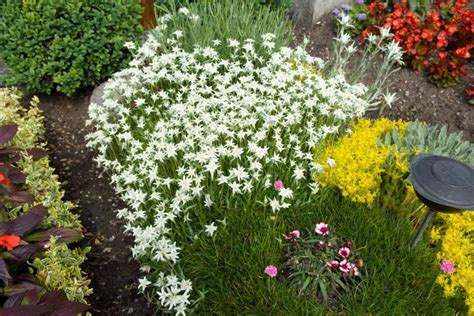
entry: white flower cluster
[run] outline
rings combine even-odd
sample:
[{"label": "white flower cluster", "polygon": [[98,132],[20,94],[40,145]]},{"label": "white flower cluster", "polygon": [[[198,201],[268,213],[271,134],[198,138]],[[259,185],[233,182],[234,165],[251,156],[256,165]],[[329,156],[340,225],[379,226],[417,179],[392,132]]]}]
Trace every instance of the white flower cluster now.
[{"label": "white flower cluster", "polygon": [[[261,41],[248,40],[243,43],[230,39],[225,43],[216,42],[215,45],[227,45],[235,50],[231,59],[221,59],[215,47],[197,48],[191,52],[184,52],[177,43],[172,50],[157,54],[160,44],[156,38],[151,38],[137,50],[129,68],[117,73],[106,87],[103,105],[90,105],[90,118],[97,130],[88,137],[89,145],[98,150],[97,162],[111,172],[113,185],[127,204],[127,209],[120,210],[117,215],[127,221],[126,230],[132,234],[135,240],[133,255],[142,262],[147,275],[140,279],[140,290],[147,290],[163,308],[183,315],[191,302],[192,283],[179,272],[179,253],[187,245],[183,240],[214,238],[225,225],[225,209],[240,207],[243,212],[269,211],[269,216],[274,212],[290,208],[297,197],[317,190],[317,184],[308,185],[312,172],[322,168],[313,162],[312,148],[328,135],[341,132],[348,121],[363,114],[369,104],[361,97],[367,92],[363,85],[349,85],[341,75],[325,79],[319,72],[324,65],[322,60],[310,56],[301,48],[273,49],[271,34],[264,34]],[[258,56],[255,52],[256,45],[263,45],[268,50],[268,56]],[[277,192],[272,188],[276,179],[283,179],[285,187]]]}]

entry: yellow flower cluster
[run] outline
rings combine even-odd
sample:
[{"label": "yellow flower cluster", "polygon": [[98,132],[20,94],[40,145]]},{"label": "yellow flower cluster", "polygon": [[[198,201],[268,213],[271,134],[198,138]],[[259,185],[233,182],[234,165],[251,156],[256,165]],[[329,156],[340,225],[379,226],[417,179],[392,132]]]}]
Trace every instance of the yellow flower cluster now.
[{"label": "yellow flower cluster", "polygon": [[454,264],[455,269],[455,273],[442,273],[438,276],[437,281],[443,288],[446,296],[452,296],[459,291],[463,291],[466,297],[466,304],[469,308],[469,315],[474,315],[474,214],[471,212],[464,212],[460,214],[439,214],[444,221],[444,225],[433,229],[431,236],[433,240],[441,240],[441,248],[437,256],[437,261],[447,260]]},{"label": "yellow flower cluster", "polygon": [[[383,141],[386,134],[396,128],[403,144],[403,135],[409,123],[400,121],[391,121],[383,118],[375,121],[363,119],[354,125],[352,133],[339,139],[334,145],[327,148],[322,155],[317,157],[317,162],[323,166],[323,171],[315,176],[315,180],[319,182],[323,187],[330,186],[338,188],[344,197],[356,202],[372,204],[377,198],[385,209],[396,208],[400,216],[412,216],[419,212],[420,204],[411,185],[403,182],[403,178],[409,171],[408,159],[417,152],[406,152],[392,144],[386,145]],[[469,308],[469,315],[474,315],[474,214],[470,212],[465,212],[460,214],[439,214],[445,224],[433,228],[431,232],[431,238],[433,242],[440,242],[440,250],[435,259],[439,262],[447,260],[453,263],[456,271],[452,274],[440,272],[436,282],[443,287],[446,296],[452,296],[460,292],[466,297],[466,304]],[[382,144],[377,144],[377,139],[382,139]]]},{"label": "yellow flower cluster", "polygon": [[[382,181],[381,175],[387,170],[387,159],[390,154],[394,153],[395,161],[395,168],[401,172],[409,171],[406,162],[402,162],[404,155],[394,151],[393,146],[377,145],[377,138],[383,139],[386,133],[397,129],[399,134],[402,136],[408,123],[401,121],[393,121],[383,118],[375,121],[367,119],[363,119],[353,126],[353,130],[351,134],[343,137],[333,146],[329,147],[317,161],[323,166],[323,173],[315,175],[315,180],[319,182],[322,187],[331,186],[336,187],[341,191],[342,195],[355,202],[372,204],[379,194]],[[333,159],[335,163],[334,167],[327,163],[328,159]]]}]

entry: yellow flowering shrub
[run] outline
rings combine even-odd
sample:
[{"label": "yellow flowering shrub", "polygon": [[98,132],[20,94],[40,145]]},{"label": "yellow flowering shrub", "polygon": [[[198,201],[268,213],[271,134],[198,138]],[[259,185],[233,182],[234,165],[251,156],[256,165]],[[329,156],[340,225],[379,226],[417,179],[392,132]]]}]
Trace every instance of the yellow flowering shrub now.
[{"label": "yellow flowering shrub", "polygon": [[[338,188],[344,196],[355,202],[372,204],[378,196],[380,192],[382,181],[382,173],[389,171],[394,174],[408,171],[408,167],[404,159],[404,155],[400,153],[395,153],[393,146],[377,145],[377,139],[383,139],[386,133],[397,129],[399,134],[402,135],[408,123],[401,121],[393,121],[383,118],[375,121],[367,119],[363,119],[354,125],[352,133],[339,139],[335,145],[328,148],[318,160],[318,163],[324,166],[322,172],[315,175],[315,180],[319,182],[322,187],[332,186]],[[393,169],[387,167],[387,158],[394,152],[395,166]],[[327,162],[334,159],[335,164]]]},{"label": "yellow flowering shrub", "polygon": [[474,315],[474,214],[471,212],[464,212],[459,214],[438,214],[444,221],[444,225],[433,228],[431,232],[431,237],[433,241],[440,241],[440,250],[437,255],[437,261],[447,260],[454,264],[455,269],[454,273],[440,273],[436,282],[442,286],[446,296],[453,296],[458,292],[463,292],[466,298],[465,302],[469,309],[469,315]]}]

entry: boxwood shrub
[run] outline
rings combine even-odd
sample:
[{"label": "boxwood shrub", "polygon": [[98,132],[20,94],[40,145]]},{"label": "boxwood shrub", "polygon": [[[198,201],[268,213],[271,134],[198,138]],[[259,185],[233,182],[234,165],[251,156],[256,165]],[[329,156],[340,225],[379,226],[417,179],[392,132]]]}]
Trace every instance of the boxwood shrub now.
[{"label": "boxwood shrub", "polygon": [[125,66],[128,60],[128,51],[123,46],[126,41],[138,39],[141,33],[140,19],[141,11],[140,1],[134,0],[1,0],[0,5],[0,59],[9,68],[10,73],[4,80],[6,84],[20,84],[30,91],[50,93],[56,91],[71,95],[79,88],[96,84],[108,77],[114,72]]}]

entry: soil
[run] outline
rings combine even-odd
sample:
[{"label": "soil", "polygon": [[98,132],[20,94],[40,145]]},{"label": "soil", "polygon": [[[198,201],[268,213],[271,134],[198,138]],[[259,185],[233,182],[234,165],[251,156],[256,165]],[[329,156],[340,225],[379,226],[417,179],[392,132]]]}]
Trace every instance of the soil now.
[{"label": "soil", "polygon": [[[86,146],[85,136],[92,129],[85,126],[89,101],[93,88],[82,91],[70,98],[58,93],[48,95],[38,94],[45,117],[46,135],[52,165],[56,170],[65,192],[65,199],[72,201],[77,205],[77,211],[84,226],[85,237],[81,246],[90,246],[91,250],[88,260],[83,267],[91,280],[94,293],[89,299],[96,315],[153,315],[153,309],[137,291],[137,278],[140,274],[137,263],[133,260],[130,249],[134,241],[123,233],[124,222],[117,219],[114,211],[123,206],[111,187],[109,177],[99,169],[94,161],[95,153]],[[408,69],[402,69],[393,80],[392,92],[397,92],[399,99],[391,109],[386,109],[382,114],[392,119],[401,118],[409,120],[417,119],[433,124],[446,124],[450,131],[463,131],[467,139],[474,141],[474,107],[467,105],[464,93],[468,83],[466,81],[459,85],[448,89],[439,89],[422,76]],[[302,41],[304,35],[312,41],[307,48],[312,55],[324,58],[328,57],[335,30],[333,18],[328,14],[318,23],[313,26],[299,24],[296,28],[296,42]],[[375,117],[377,113],[371,113],[370,117]]]},{"label": "soil", "polygon": [[[111,186],[109,177],[98,168],[94,161],[95,154],[92,150],[86,147],[85,135],[92,130],[85,127],[90,96],[93,90],[87,89],[70,98],[60,94],[38,95],[41,101],[40,106],[44,112],[46,133],[46,137],[52,165],[56,170],[65,192],[65,199],[71,201],[77,205],[76,211],[80,216],[84,229],[84,237],[81,246],[91,246],[91,251],[83,268],[91,280],[94,293],[87,299],[93,308],[93,315],[153,315],[153,308],[148,305],[144,297],[137,292],[139,270],[138,265],[132,257],[130,247],[134,241],[123,233],[124,222],[117,219],[114,211],[124,206],[114,192]],[[26,95],[25,100],[30,98]]]},{"label": "soil", "polygon": [[[456,132],[463,131],[465,139],[474,142],[474,106],[468,105],[465,91],[468,87],[469,83],[468,77],[463,78],[460,84],[446,89],[440,89],[425,77],[408,68],[404,68],[395,73],[390,83],[390,91],[397,94],[398,100],[389,108],[385,108],[381,115],[393,119],[402,119],[412,121],[416,119],[426,122],[432,125],[446,125],[449,132]],[[297,25],[295,32],[297,43],[301,43],[305,36],[311,41],[307,48],[310,54],[327,60],[332,46],[332,40],[336,35],[335,21],[332,14],[327,14],[318,22],[314,25]],[[367,113],[370,118],[379,117],[379,112]],[[474,76],[474,67],[472,63],[468,66],[470,70],[470,75]]]}]

